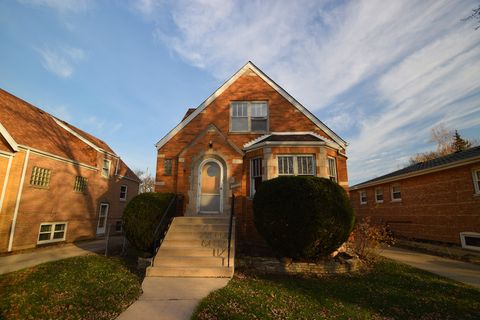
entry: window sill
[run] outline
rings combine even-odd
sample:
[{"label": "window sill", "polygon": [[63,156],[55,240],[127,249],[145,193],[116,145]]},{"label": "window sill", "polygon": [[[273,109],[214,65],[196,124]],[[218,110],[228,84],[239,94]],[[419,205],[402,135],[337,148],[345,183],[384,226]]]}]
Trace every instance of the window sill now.
[{"label": "window sill", "polygon": [[391,202],[395,203],[395,202],[399,203],[397,202],[402,202],[402,199],[397,199],[395,200],[391,200]]},{"label": "window sill", "polygon": [[232,131],[227,132],[230,134],[250,134],[263,135],[268,133],[270,131],[246,131],[242,132],[234,131],[236,132]]},{"label": "window sill", "polygon": [[381,204],[385,202],[383,201],[376,201],[377,204]]},{"label": "window sill", "polygon": [[119,199],[120,202],[126,202],[128,200],[126,199]]},{"label": "window sill", "polygon": [[49,186],[41,186],[33,185],[29,185],[29,187],[37,189],[48,190],[49,188]]}]

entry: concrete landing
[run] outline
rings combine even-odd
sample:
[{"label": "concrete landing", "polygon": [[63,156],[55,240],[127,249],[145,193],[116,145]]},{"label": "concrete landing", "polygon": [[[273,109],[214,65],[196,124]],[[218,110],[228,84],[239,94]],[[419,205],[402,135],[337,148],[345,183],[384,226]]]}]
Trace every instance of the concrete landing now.
[{"label": "concrete landing", "polygon": [[448,278],[455,280],[480,289],[480,266],[456,260],[449,259],[414,251],[407,250],[394,247],[382,248],[379,253],[381,255],[390,259],[398,261],[414,267],[420,269]]},{"label": "concrete landing", "polygon": [[190,319],[197,304],[212,291],[219,289],[227,285],[229,278],[187,278],[165,277],[146,277],[142,285],[143,295],[116,319],[122,320],[141,320],[145,319],[160,320],[177,320]]}]

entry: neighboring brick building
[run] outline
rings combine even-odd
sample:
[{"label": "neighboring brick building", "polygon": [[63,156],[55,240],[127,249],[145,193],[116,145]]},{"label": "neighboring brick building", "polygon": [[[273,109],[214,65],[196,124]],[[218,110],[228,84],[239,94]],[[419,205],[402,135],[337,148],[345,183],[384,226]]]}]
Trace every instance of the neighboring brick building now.
[{"label": "neighboring brick building", "polygon": [[117,230],[121,230],[121,216],[126,202],[138,193],[139,179],[104,142],[20,99],[0,89],[0,252],[24,249],[48,243],[65,241],[70,242],[83,239],[94,238],[105,233],[109,224]]},{"label": "neighboring brick building", "polygon": [[241,248],[260,241],[253,224],[252,199],[256,188],[261,182],[282,175],[309,175],[330,178],[336,181],[344,188],[348,189],[346,142],[337,135],[254,65],[248,62],[196,109],[189,109],[181,122],[157,143],[156,192],[173,192],[184,196],[184,214],[188,216],[201,216],[210,215],[228,216],[230,209],[232,191],[236,197],[235,208],[236,218],[237,243]]},{"label": "neighboring brick building", "polygon": [[[455,153],[432,160],[419,163],[354,186],[350,188],[350,197],[356,213],[359,218],[370,216],[375,222],[387,224],[396,236],[414,239],[457,244],[461,244],[472,249],[480,249],[480,146],[463,151]],[[461,241],[461,232],[463,236]]]}]

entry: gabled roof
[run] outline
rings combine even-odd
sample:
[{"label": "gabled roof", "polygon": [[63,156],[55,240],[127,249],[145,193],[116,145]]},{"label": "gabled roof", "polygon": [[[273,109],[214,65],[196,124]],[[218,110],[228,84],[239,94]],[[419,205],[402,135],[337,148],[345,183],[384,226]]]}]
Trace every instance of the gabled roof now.
[{"label": "gabled roof", "polygon": [[[97,152],[106,153],[118,158],[112,149],[103,141],[87,133],[64,121],[59,119],[0,88],[0,134],[7,143],[9,144],[13,151],[18,151],[18,147],[26,147],[42,151],[63,158],[96,167]],[[118,174],[138,181],[138,177],[120,160],[120,164],[118,170]]]},{"label": "gabled roof", "polygon": [[480,145],[463,151],[457,152],[434,159],[414,164],[404,168],[353,186],[349,189],[357,189],[368,186],[397,180],[415,175],[428,173],[434,170],[437,171],[446,169],[474,161],[480,161]]},{"label": "gabled roof", "polygon": [[347,143],[309,111],[287,92],[277,84],[250,61],[249,61],[219,88],[192,112],[187,116],[188,112],[182,121],[162,138],[156,145],[157,149],[159,149],[164,145],[183,128],[207,107],[242,75],[250,70],[254,72],[301,112],[328,135],[334,141],[343,148],[346,148]]}]

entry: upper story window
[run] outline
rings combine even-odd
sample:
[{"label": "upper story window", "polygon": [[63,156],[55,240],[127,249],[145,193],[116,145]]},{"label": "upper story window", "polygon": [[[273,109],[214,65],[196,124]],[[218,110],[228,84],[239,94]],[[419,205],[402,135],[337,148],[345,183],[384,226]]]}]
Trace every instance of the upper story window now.
[{"label": "upper story window", "polygon": [[396,184],[398,185],[392,185],[391,190],[391,197],[392,201],[401,201],[402,197],[401,194],[401,190],[400,185]]},{"label": "upper story window", "polygon": [[30,185],[35,186],[41,187],[45,187],[45,188],[49,186],[49,184],[51,176],[51,170],[49,169],[38,167],[33,167],[30,181]]},{"label": "upper story window", "polygon": [[367,195],[366,191],[360,191],[359,194],[360,200],[360,204],[367,204]]},{"label": "upper story window", "polygon": [[128,188],[127,185],[121,185],[120,190],[120,200],[125,201],[126,201],[127,197],[127,192]]},{"label": "upper story window", "polygon": [[230,129],[231,132],[263,132],[267,131],[268,123],[268,108],[266,102],[240,102],[232,102],[231,107],[230,116],[231,114]]},{"label": "upper story window", "polygon": [[284,156],[278,156],[278,171],[279,175],[315,175],[315,167],[314,163],[315,163],[313,155],[286,155]]},{"label": "upper story window", "polygon": [[331,181],[337,182],[337,176],[336,163],[336,159],[331,157],[328,157],[328,163],[329,177]]},{"label": "upper story window", "polygon": [[251,180],[250,185],[250,196],[253,197],[257,189],[258,189],[262,182],[262,158],[256,158],[251,160],[250,171]]},{"label": "upper story window", "polygon": [[169,176],[172,175],[172,159],[165,159],[164,162],[164,174],[165,176]]},{"label": "upper story window", "polygon": [[472,171],[473,179],[473,180],[475,191],[476,194],[480,194],[480,169],[475,169]]},{"label": "upper story window", "polygon": [[378,203],[383,203],[383,189],[381,188],[376,188],[375,191],[375,201]]},{"label": "upper story window", "polygon": [[85,192],[87,188],[88,183],[88,179],[84,177],[78,176],[76,176],[74,184],[74,191],[81,192]]},{"label": "upper story window", "polygon": [[110,160],[106,159],[103,160],[102,172],[102,176],[107,177],[109,177],[110,167]]}]

